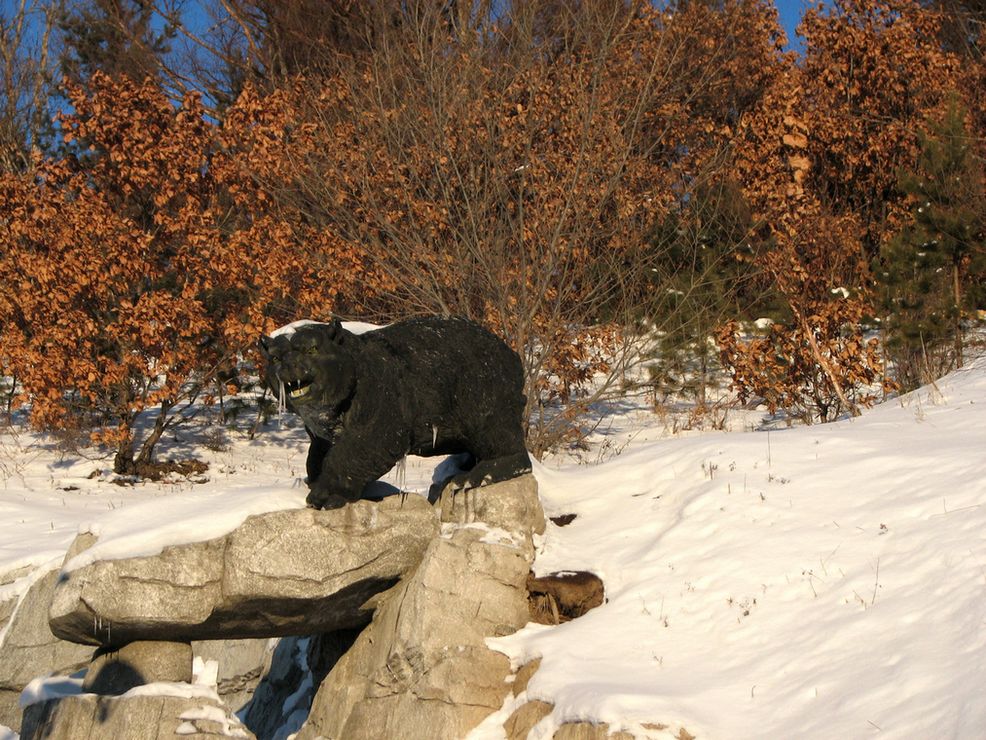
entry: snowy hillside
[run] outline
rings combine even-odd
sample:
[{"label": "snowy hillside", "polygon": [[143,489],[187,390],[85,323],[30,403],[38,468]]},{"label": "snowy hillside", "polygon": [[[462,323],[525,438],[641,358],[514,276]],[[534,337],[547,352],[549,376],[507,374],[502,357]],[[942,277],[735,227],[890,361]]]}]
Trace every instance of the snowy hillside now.
[{"label": "snowy hillside", "polygon": [[[982,683],[986,644],[986,362],[982,361],[936,384],[837,424],[770,431],[724,433],[632,443],[604,463],[590,466],[554,460],[535,468],[547,514],[577,514],[567,527],[548,526],[535,566],[538,572],[591,569],[604,580],[608,602],[580,619],[557,627],[531,626],[494,644],[518,665],[539,656],[543,665],[518,700],[549,700],[556,708],[531,734],[546,739],[564,720],[591,719],[650,738],[663,736],[642,723],[661,723],[706,738],[982,737],[986,722]],[[211,451],[187,438],[183,442],[211,464],[206,481],[119,487],[104,473],[110,462],[63,455],[23,432],[0,436],[0,573],[26,564],[57,566],[77,530],[96,530],[101,541],[88,555],[150,554],[168,543],[215,537],[260,511],[304,506],[303,474],[307,438],[296,420],[286,418],[252,442],[233,438],[227,450]],[[435,462],[414,459],[402,473],[407,489],[426,491]],[[472,734],[492,739],[514,705],[510,704]]]},{"label": "snowy hillside", "polygon": [[517,663],[544,656],[525,698],[552,701],[557,707],[531,737],[548,737],[562,720],[593,719],[646,734],[637,723],[658,722],[707,738],[983,737],[986,727],[983,673],[986,662],[986,364],[981,362],[927,388],[840,423],[781,431],[712,435],[647,444],[591,469],[537,469],[547,513],[579,515],[567,528],[550,527],[535,565],[538,572],[587,568],[605,581],[608,603],[578,620],[556,627],[533,626],[496,643]]}]

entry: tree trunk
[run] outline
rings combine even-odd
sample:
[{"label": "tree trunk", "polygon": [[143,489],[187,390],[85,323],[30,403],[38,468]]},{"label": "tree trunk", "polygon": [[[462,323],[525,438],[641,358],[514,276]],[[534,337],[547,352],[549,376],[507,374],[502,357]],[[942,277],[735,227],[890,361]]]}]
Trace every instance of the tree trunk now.
[{"label": "tree trunk", "polygon": [[700,384],[698,394],[698,398],[699,406],[704,410],[706,406],[706,388],[708,381],[707,347],[703,347],[700,356]]},{"label": "tree trunk", "polygon": [[7,418],[10,419],[13,409],[14,401],[16,397],[17,383],[17,376],[13,373],[10,377],[10,386],[8,391],[4,400],[5,412]]},{"label": "tree trunk", "polygon": [[955,339],[954,337],[956,360],[956,367],[963,367],[963,361],[962,313],[961,308],[961,294],[959,268],[958,262],[953,262],[952,278],[953,286],[953,293],[955,316]]},{"label": "tree trunk", "polygon": [[126,436],[118,443],[113,466],[114,473],[121,475],[133,475],[136,471],[136,466],[134,461],[133,444],[133,435],[132,431],[129,427],[126,431]]},{"label": "tree trunk", "polygon": [[809,344],[812,354],[828,379],[843,408],[847,409],[854,417],[859,416],[861,412],[857,406],[848,399],[837,376],[828,360],[821,351],[816,341],[811,327],[800,311],[793,311],[800,324]]},{"label": "tree trunk", "polygon": [[169,419],[169,412],[172,405],[166,402],[162,402],[160,408],[159,414],[155,420],[154,428],[143,444],[135,464],[135,467],[139,475],[151,462],[153,457],[153,451],[156,444],[160,439],[168,425]]}]

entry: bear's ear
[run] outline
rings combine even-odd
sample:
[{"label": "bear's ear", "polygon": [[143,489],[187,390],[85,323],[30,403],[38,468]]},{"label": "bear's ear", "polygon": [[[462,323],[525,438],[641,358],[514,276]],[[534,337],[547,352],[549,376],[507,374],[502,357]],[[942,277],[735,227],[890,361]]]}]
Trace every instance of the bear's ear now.
[{"label": "bear's ear", "polygon": [[329,321],[317,326],[324,339],[333,343],[340,345],[344,342],[346,336],[350,333],[342,327],[341,321],[334,317]]},{"label": "bear's ear", "polygon": [[270,344],[271,338],[266,336],[262,336],[258,342],[258,346],[265,359],[270,359]]}]

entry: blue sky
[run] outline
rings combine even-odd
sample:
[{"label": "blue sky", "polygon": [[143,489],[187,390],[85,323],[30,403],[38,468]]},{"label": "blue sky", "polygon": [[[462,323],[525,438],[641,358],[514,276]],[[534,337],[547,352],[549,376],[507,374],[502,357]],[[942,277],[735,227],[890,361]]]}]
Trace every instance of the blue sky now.
[{"label": "blue sky", "polygon": [[775,4],[778,10],[781,24],[783,27],[788,38],[789,49],[790,48],[800,52],[802,48],[801,40],[795,34],[794,30],[798,24],[803,13],[808,4],[805,0],[775,0]]},{"label": "blue sky", "polygon": [[[790,47],[800,51],[801,45],[794,32],[796,27],[805,8],[809,4],[808,0],[775,0],[775,4],[779,12],[781,23],[788,37]],[[194,25],[196,18],[202,17],[202,12],[198,10],[196,2],[186,3],[185,19]],[[0,8],[4,15],[12,13],[16,8],[17,0],[0,0]]]},{"label": "blue sky", "polygon": [[[794,32],[806,7],[811,4],[810,0],[774,0],[774,4],[778,10],[781,24],[788,38],[788,47],[801,52],[802,44]],[[194,1],[186,5],[185,21],[194,25],[197,18],[204,20],[204,16]],[[0,0],[4,4],[12,0]]]}]

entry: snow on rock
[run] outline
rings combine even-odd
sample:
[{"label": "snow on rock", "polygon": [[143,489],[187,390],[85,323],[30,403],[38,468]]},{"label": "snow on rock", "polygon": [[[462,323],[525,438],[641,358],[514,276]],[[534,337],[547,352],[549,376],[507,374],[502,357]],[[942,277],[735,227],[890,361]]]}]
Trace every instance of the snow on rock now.
[{"label": "snow on rock", "polygon": [[364,322],[350,321],[343,321],[342,324],[343,328],[354,334],[363,334],[378,329],[383,328],[388,325],[381,325]]},{"label": "snow on rock", "polygon": [[197,488],[181,496],[157,498],[139,502],[109,513],[100,521],[98,542],[64,564],[63,571],[68,572],[84,567],[98,560],[108,560],[155,555],[167,547],[211,540],[236,530],[250,516],[284,510],[305,508],[306,489],[299,487],[287,487],[281,490],[272,490],[267,486],[244,485],[248,481],[238,480],[225,489]]},{"label": "snow on rock", "polygon": [[[809,737],[975,737],[986,725],[981,679],[986,654],[986,363],[981,361],[936,384],[843,422],[780,431],[714,435],[649,444],[594,468],[535,469],[547,510],[578,513],[571,526],[549,528],[534,566],[538,573],[574,568],[594,571],[605,581],[607,604],[559,627],[530,626],[513,635],[490,641],[518,666],[539,656],[544,660],[527,688],[528,697],[554,703],[554,712],[537,726],[531,737],[546,738],[564,721],[593,720],[631,731],[650,721],[710,738]],[[473,737],[498,736],[489,729]]]},{"label": "snow on rock", "polygon": [[83,678],[79,676],[44,676],[32,680],[22,692],[20,699],[20,707],[23,708],[38,703],[53,699],[58,699],[69,696],[75,696],[82,693]]},{"label": "snow on rock", "polygon": [[218,660],[207,660],[199,656],[194,656],[192,668],[192,684],[209,687],[216,691],[220,666]]},{"label": "snow on rock", "polygon": [[[22,692],[20,702],[22,708],[49,700],[82,695],[83,678],[79,676],[44,676],[33,680]],[[121,699],[142,696],[166,696],[187,699],[205,698],[220,701],[214,686],[177,682],[160,681],[141,685],[133,688],[117,697]]]},{"label": "snow on rock", "polygon": [[194,721],[204,721],[214,723],[222,736],[233,737],[248,737],[247,733],[240,727],[238,721],[230,716],[219,706],[205,704],[185,711],[179,715],[179,719],[183,721],[176,730],[176,734],[193,734],[199,731]]},{"label": "snow on rock", "polygon": [[[311,320],[298,320],[282,326],[271,332],[269,336],[273,338],[280,336],[284,336],[289,337],[302,327],[314,325],[324,325],[328,322],[323,322]],[[348,321],[342,322],[343,328],[354,334],[361,334],[381,328],[381,325],[364,322]]]}]

